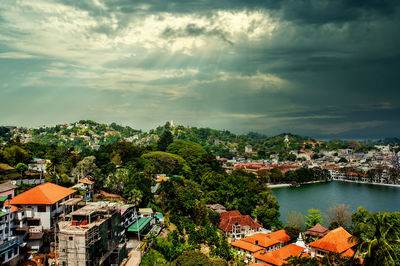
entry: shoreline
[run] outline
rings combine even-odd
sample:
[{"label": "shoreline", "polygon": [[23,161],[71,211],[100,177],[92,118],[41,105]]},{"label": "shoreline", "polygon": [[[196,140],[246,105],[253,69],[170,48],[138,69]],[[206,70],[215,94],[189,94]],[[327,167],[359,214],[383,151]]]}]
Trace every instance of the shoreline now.
[{"label": "shoreline", "polygon": [[[292,185],[289,183],[284,183],[282,184],[271,184],[273,185],[267,184],[268,189],[269,188],[278,188],[285,187],[289,187]],[[324,183],[329,181],[323,180],[319,180],[317,181],[312,181],[301,183],[300,182],[300,186],[303,185],[318,183]]]},{"label": "shoreline", "polygon": [[[395,187],[400,188],[400,184],[393,184],[377,183],[373,182],[357,181],[350,180],[336,179],[331,179],[333,180],[325,181],[326,180],[315,181],[305,182],[300,184],[301,186],[304,185],[318,183],[323,183],[332,181],[341,182],[355,183],[373,185],[386,186],[391,187]],[[267,187],[272,189],[275,188],[289,187],[292,185],[289,183],[284,183],[280,184],[267,184]]]},{"label": "shoreline", "polygon": [[330,180],[333,181],[337,181],[341,182],[356,183],[363,184],[376,185],[392,187],[395,187],[400,188],[400,184],[391,184],[379,183],[373,182],[357,181],[351,180],[335,179]]}]

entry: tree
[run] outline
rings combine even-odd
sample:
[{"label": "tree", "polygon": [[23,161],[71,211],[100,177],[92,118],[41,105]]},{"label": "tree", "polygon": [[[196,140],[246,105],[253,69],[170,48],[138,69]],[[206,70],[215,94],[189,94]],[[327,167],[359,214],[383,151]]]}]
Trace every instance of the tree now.
[{"label": "tree", "polygon": [[21,176],[23,177],[24,176],[24,172],[28,169],[27,165],[23,163],[18,163],[15,168],[17,170],[21,172]]},{"label": "tree", "polygon": [[131,173],[129,169],[117,169],[114,173],[110,174],[107,178],[105,185],[108,189],[114,193],[120,194],[123,192],[124,188],[128,183],[130,179]]},{"label": "tree", "polygon": [[21,162],[26,163],[28,162],[30,158],[28,154],[25,150],[18,146],[14,145],[15,146],[8,147],[4,149],[3,154],[4,157],[10,165],[14,166]]},{"label": "tree", "polygon": [[355,226],[353,234],[355,236],[352,240],[357,242],[357,248],[356,255],[364,255],[364,265],[395,265],[400,262],[399,253],[400,249],[399,245],[400,239],[400,213],[396,212],[391,214],[389,213],[379,213],[371,214],[364,210],[361,206],[353,216],[353,222]]},{"label": "tree", "polygon": [[260,196],[259,203],[259,207],[254,210],[252,214],[254,216],[258,218],[265,228],[280,227],[281,227],[281,223],[279,219],[280,214],[279,211],[279,204],[275,196],[273,196],[271,191],[268,191],[260,193],[259,198]]},{"label": "tree", "polygon": [[99,172],[99,170],[96,164],[95,163],[96,157],[94,156],[89,156],[84,158],[79,162],[78,162],[76,167],[73,169],[72,173],[80,177],[85,177],[88,175],[96,176]]},{"label": "tree", "polygon": [[129,194],[128,201],[136,206],[138,206],[140,203],[143,196],[142,192],[140,190],[136,189],[132,189]]},{"label": "tree", "polygon": [[161,136],[158,142],[157,143],[157,147],[159,151],[166,151],[167,147],[172,143],[173,143],[173,136],[169,130],[166,130]]},{"label": "tree", "polygon": [[308,220],[305,223],[306,227],[309,228],[313,227],[314,226],[318,223],[322,224],[323,223],[323,219],[322,219],[320,210],[316,209],[309,209],[308,212],[308,216],[306,216],[304,217]]},{"label": "tree", "polygon": [[172,174],[180,174],[189,173],[190,169],[186,162],[182,157],[178,155],[160,151],[156,151],[154,152],[150,152],[143,155],[142,154],[142,158],[148,160],[154,167],[156,173],[161,173],[169,175]]},{"label": "tree", "polygon": [[351,225],[351,212],[349,211],[350,207],[349,205],[341,204],[336,204],[334,205],[328,209],[329,214],[327,220],[329,224],[330,229],[333,229],[339,227],[343,227],[347,230],[349,230]]},{"label": "tree", "polygon": [[156,250],[152,249],[142,258],[140,265],[147,266],[151,266],[166,265],[167,263],[166,259],[164,257],[161,253]]},{"label": "tree", "polygon": [[303,229],[305,225],[304,215],[302,214],[300,213],[302,212],[290,211],[286,218],[286,226],[293,227],[300,229]]}]

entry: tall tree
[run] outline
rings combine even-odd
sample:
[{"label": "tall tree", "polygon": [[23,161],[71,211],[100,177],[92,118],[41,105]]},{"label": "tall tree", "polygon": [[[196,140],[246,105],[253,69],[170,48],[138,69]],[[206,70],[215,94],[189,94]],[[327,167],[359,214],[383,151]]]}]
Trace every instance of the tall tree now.
[{"label": "tall tree", "polygon": [[397,265],[400,261],[400,249],[399,245],[400,241],[400,213],[396,212],[391,214],[387,213],[380,213],[370,214],[362,208],[360,208],[353,216],[353,221],[355,225],[353,234],[355,236],[353,240],[357,242],[357,248],[356,255],[364,255],[364,265]]},{"label": "tall tree", "polygon": [[351,223],[351,216],[350,207],[349,205],[341,204],[336,204],[334,205],[328,209],[329,214],[327,220],[331,229],[333,229],[341,226],[348,230],[350,229]]},{"label": "tall tree", "polygon": [[304,217],[308,220],[305,223],[306,227],[309,228],[313,227],[314,226],[318,223],[322,224],[323,223],[323,219],[322,219],[320,210],[316,209],[309,209],[308,211],[308,215]]},{"label": "tall tree", "polygon": [[172,133],[168,130],[167,129],[161,136],[158,142],[157,143],[157,147],[159,151],[166,151],[167,147],[172,143],[173,143],[173,137]]}]

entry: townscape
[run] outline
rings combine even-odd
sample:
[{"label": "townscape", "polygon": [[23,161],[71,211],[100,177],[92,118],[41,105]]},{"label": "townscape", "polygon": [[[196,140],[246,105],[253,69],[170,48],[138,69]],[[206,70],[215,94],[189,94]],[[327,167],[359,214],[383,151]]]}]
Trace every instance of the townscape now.
[{"label": "townscape", "polygon": [[306,218],[300,213],[292,213],[286,217],[280,217],[279,204],[272,191],[273,187],[290,186],[296,187],[318,182],[353,182],[395,187],[400,186],[399,139],[391,139],[368,141],[318,141],[311,138],[287,134],[269,137],[254,133],[235,135],[227,131],[185,127],[169,122],[149,132],[144,132],[115,124],[106,125],[84,120],[72,124],[36,128],[0,127],[0,176],[1,228],[0,259],[2,263],[12,265],[260,265],[394,265],[400,263],[400,212],[370,212],[361,206],[352,214],[346,205],[333,205],[329,217],[324,221],[320,210],[310,208]]}]

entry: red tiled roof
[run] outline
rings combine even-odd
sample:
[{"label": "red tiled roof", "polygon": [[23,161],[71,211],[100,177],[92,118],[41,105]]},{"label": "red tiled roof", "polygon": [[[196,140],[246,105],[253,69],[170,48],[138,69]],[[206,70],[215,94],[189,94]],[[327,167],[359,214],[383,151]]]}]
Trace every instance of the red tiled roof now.
[{"label": "red tiled roof", "polygon": [[248,226],[253,229],[261,227],[261,225],[257,223],[248,215],[243,215],[238,211],[227,211],[229,212],[224,212],[220,213],[221,217],[221,219],[220,223],[218,227],[222,230],[226,232],[230,231],[232,230],[232,226],[236,224],[237,223],[242,226]]},{"label": "red tiled roof", "polygon": [[119,195],[106,192],[101,190],[100,193],[102,196],[112,198],[116,198],[121,200],[125,200],[124,199],[123,197]]},{"label": "red tiled roof", "polygon": [[258,251],[263,249],[262,247],[252,244],[242,240],[238,240],[230,244],[232,245],[232,246],[240,248],[244,250],[246,250],[252,253],[254,253]]},{"label": "red tiled roof", "polygon": [[15,197],[11,201],[11,205],[51,205],[63,199],[76,192],[76,190],[71,189],[67,188],[51,183],[44,183],[33,188]]},{"label": "red tiled roof", "polygon": [[336,253],[341,253],[352,247],[356,245],[356,241],[350,242],[349,239],[353,236],[347,232],[342,226],[331,231],[326,235],[322,238],[309,244],[309,246],[329,251]]},{"label": "red tiled roof", "polygon": [[326,235],[329,231],[329,229],[321,225],[321,224],[318,223],[313,227],[304,232],[304,234],[317,236],[321,236],[322,237]]},{"label": "red tiled roof", "polygon": [[274,265],[279,265],[279,266],[284,264],[286,259],[290,257],[296,257],[300,256],[305,248],[298,246],[294,244],[290,244],[279,249],[271,252],[260,251],[255,254],[254,253],[254,258],[265,262]]}]

